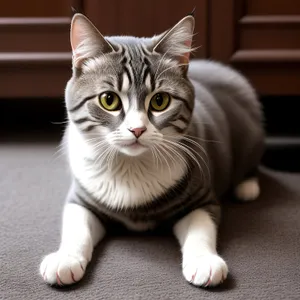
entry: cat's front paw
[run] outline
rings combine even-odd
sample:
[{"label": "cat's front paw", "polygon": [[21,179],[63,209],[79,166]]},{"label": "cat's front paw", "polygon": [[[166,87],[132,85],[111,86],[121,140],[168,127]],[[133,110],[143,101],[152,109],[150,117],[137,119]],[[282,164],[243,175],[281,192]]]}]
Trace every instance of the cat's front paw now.
[{"label": "cat's front paw", "polygon": [[40,266],[40,272],[45,282],[52,285],[67,285],[72,284],[78,281],[83,277],[88,261],[84,257],[80,256],[63,253],[59,251],[50,254],[45,257],[42,262]]},{"label": "cat's front paw", "polygon": [[209,254],[209,255],[185,257],[183,261],[183,274],[186,280],[192,284],[196,286],[206,287],[215,286],[223,282],[227,277],[228,272],[228,268],[225,262],[222,258],[217,255]]}]

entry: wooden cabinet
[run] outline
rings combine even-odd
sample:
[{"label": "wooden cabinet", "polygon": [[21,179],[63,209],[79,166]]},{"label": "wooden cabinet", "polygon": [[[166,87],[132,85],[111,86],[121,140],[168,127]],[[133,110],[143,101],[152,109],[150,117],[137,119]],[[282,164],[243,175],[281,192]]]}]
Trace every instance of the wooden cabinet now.
[{"label": "wooden cabinet", "polygon": [[205,57],[231,64],[247,76],[261,95],[300,95],[300,1],[296,0],[155,0],[148,1],[134,0],[112,0],[108,1],[92,0],[56,0],[50,1],[28,0],[16,4],[12,1],[7,1],[2,5],[0,13],[0,97],[62,97],[66,83],[71,74],[71,55],[69,41],[69,28],[71,17],[71,6],[87,15],[104,35],[127,34],[141,36],[149,36],[160,33],[170,27],[196,7],[195,46],[200,46],[195,57]]},{"label": "wooden cabinet", "polygon": [[292,0],[242,0],[238,1],[230,0],[212,0],[209,17],[210,23],[208,33],[210,38],[209,45],[209,56],[215,59],[231,64],[237,68],[249,78],[257,89],[260,94],[267,95],[300,95],[300,1]]},{"label": "wooden cabinet", "polygon": [[208,0],[187,0],[183,1],[175,0],[151,0],[147,1],[133,0],[128,0],[124,1],[118,0],[110,0],[108,4],[98,0],[84,0],[83,9],[103,35],[114,35],[116,34],[142,36],[152,36],[163,32],[174,25],[182,18],[191,12],[195,7],[197,8],[195,13],[197,21],[194,42],[195,46],[201,46],[197,52],[197,56],[203,57],[207,55],[206,49],[207,27],[207,22]]},{"label": "wooden cabinet", "polygon": [[64,90],[65,84],[71,74],[69,38],[69,30],[71,13],[71,6],[74,1],[68,0],[54,0],[50,2],[35,0],[18,1],[17,5],[14,1],[6,1],[2,3],[0,13],[0,98],[17,97],[56,97],[62,95]]}]

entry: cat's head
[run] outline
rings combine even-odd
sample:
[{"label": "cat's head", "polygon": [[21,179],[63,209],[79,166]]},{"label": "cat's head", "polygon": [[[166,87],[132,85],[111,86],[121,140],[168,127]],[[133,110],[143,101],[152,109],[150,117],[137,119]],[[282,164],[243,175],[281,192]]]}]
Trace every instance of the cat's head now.
[{"label": "cat's head", "polygon": [[70,121],[76,126],[87,142],[97,141],[102,143],[102,149],[109,147],[129,156],[137,156],[149,150],[153,153],[157,151],[163,153],[174,146],[173,143],[179,140],[186,131],[189,125],[194,104],[194,91],[187,75],[194,25],[194,17],[190,15],[185,17],[172,28],[160,35],[149,38],[141,38],[120,36],[104,38],[100,33],[86,17],[77,13],[73,18],[71,28],[71,44],[73,52],[73,75],[66,88],[66,104]]}]

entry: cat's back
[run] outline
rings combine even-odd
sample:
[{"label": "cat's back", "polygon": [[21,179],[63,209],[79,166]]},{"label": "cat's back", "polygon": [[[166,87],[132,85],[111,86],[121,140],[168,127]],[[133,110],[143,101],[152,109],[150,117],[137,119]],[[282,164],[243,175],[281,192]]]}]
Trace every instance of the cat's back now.
[{"label": "cat's back", "polygon": [[192,60],[190,64],[188,75],[195,89],[195,105],[193,117],[194,123],[191,129],[191,135],[200,135],[195,132],[202,132],[203,136],[206,140],[211,140],[219,142],[218,146],[212,143],[207,143],[204,145],[211,160],[214,170],[218,175],[216,179],[216,185],[221,187],[218,189],[222,191],[227,187],[226,181],[231,176],[234,183],[238,183],[246,174],[251,172],[258,164],[263,151],[263,139],[264,135],[262,111],[261,106],[254,89],[245,77],[233,69],[216,62],[203,60]]},{"label": "cat's back", "polygon": [[196,99],[200,97],[202,101],[205,101],[198,91],[200,86],[205,88],[209,93],[213,95],[215,101],[226,111],[230,106],[230,110],[234,109],[241,105],[252,115],[260,121],[262,117],[261,107],[256,95],[255,90],[244,76],[230,67],[214,61],[197,59],[191,61],[188,74],[195,88],[196,94]]}]

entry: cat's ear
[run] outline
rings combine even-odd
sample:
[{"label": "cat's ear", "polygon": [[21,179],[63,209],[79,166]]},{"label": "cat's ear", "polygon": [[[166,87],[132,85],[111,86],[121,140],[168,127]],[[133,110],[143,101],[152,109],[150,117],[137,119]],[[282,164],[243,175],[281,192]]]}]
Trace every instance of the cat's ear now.
[{"label": "cat's ear", "polygon": [[182,19],[172,28],[166,32],[159,36],[154,38],[154,46],[153,51],[170,56],[177,59],[180,64],[188,64],[189,62],[190,54],[193,49],[192,48],[193,31],[194,31],[195,22],[193,14],[187,16]]},{"label": "cat's ear", "polygon": [[108,53],[114,51],[113,47],[102,35],[87,17],[77,12],[73,17],[71,24],[70,38],[73,55],[73,67],[80,68],[84,60],[89,58],[94,57],[99,54],[103,54]]}]

